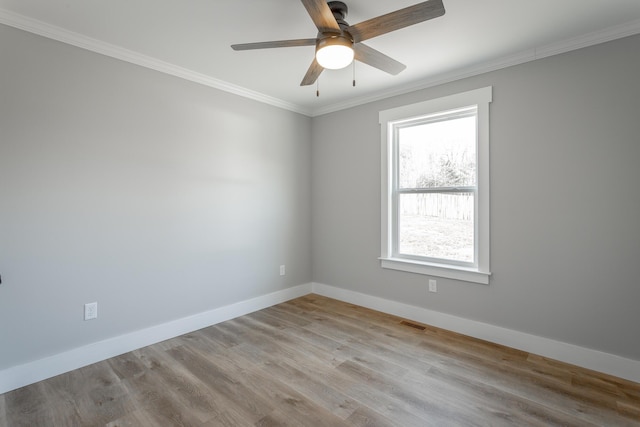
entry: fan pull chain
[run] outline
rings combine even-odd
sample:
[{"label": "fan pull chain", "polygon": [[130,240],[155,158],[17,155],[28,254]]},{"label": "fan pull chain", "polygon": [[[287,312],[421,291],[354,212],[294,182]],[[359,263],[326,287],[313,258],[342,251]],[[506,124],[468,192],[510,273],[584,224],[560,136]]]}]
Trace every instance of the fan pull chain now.
[{"label": "fan pull chain", "polygon": [[356,76],[355,78],[356,70],[356,62],[354,59],[353,64],[353,87],[357,86],[356,85]]},{"label": "fan pull chain", "polygon": [[316,91],[316,97],[319,97],[319,76],[316,81],[317,88]]}]

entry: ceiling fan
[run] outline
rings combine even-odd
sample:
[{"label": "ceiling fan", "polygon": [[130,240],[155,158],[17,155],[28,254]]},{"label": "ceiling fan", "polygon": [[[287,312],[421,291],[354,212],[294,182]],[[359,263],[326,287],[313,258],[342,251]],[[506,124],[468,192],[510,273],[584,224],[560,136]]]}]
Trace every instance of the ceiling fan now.
[{"label": "ceiling fan", "polygon": [[318,30],[317,38],[285,40],[237,44],[231,46],[235,51],[283,47],[316,46],[316,55],[301,83],[301,86],[311,85],[315,82],[324,69],[336,69],[343,68],[350,64],[354,59],[379,69],[390,74],[395,75],[405,69],[405,65],[362,43],[364,41],[380,35],[444,15],[445,11],[442,0],[430,0],[370,19],[354,25],[349,25],[345,20],[348,10],[347,5],[340,1],[312,0],[301,0]]}]

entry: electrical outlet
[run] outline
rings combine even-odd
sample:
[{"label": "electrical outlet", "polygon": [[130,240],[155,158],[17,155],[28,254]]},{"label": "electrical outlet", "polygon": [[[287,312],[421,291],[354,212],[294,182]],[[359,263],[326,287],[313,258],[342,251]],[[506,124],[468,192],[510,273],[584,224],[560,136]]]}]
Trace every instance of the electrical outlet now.
[{"label": "electrical outlet", "polygon": [[280,275],[283,276],[284,276],[286,272],[285,265],[280,265]]},{"label": "electrical outlet", "polygon": [[94,303],[88,303],[84,305],[84,321],[88,320],[95,319],[98,317],[98,307],[97,302],[92,302]]},{"label": "electrical outlet", "polygon": [[429,279],[429,292],[433,292],[433,293],[437,292],[437,281],[433,279]]}]

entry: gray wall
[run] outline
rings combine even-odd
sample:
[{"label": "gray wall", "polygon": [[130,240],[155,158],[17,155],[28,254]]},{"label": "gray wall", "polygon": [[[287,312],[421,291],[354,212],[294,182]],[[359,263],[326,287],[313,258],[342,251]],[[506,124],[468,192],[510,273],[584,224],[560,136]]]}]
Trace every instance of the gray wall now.
[{"label": "gray wall", "polygon": [[[634,36],[385,100],[314,118],[312,125],[312,279],[317,282],[414,305],[630,358],[640,361],[640,341],[638,337],[640,290],[637,267],[640,259],[640,60],[640,36]],[[490,85],[494,87],[491,109],[491,267],[493,275],[489,286],[438,278],[438,294],[427,293],[428,276],[381,269],[377,258],[380,254],[380,138],[378,111]]]},{"label": "gray wall", "polygon": [[[32,35],[0,24],[0,270],[3,282],[0,286],[0,370],[90,343],[297,285],[310,282],[310,118]],[[94,301],[99,302],[99,319],[83,322],[83,304]],[[287,265],[287,276],[279,276],[279,264]]]},{"label": "gray wall", "polygon": [[[640,360],[636,327],[640,322],[640,287],[635,268],[640,256],[640,166],[640,84],[640,37],[635,36],[312,119],[85,51],[0,25],[0,274],[0,370],[94,342],[303,283],[311,280]],[[491,124],[492,281],[489,286],[439,279],[439,293],[427,294],[427,276],[380,269],[380,141],[377,111],[488,85],[494,85]],[[81,321],[84,302],[99,302],[99,319],[88,322]],[[278,265],[287,264],[287,276],[279,277]]]}]

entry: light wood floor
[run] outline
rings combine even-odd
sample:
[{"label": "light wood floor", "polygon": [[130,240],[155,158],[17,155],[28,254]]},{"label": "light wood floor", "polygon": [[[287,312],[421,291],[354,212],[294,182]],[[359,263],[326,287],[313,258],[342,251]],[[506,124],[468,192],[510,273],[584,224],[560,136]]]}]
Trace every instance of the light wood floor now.
[{"label": "light wood floor", "polygon": [[626,381],[431,327],[425,327],[370,310],[318,296],[310,295],[101,362],[0,396],[0,425],[5,426],[348,426],[640,426],[640,384]]}]

